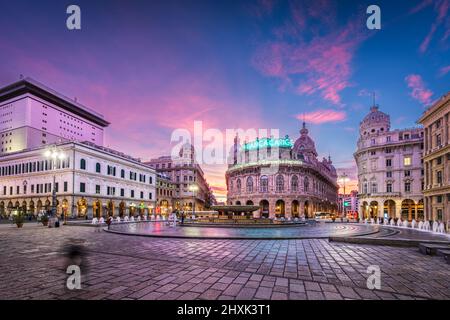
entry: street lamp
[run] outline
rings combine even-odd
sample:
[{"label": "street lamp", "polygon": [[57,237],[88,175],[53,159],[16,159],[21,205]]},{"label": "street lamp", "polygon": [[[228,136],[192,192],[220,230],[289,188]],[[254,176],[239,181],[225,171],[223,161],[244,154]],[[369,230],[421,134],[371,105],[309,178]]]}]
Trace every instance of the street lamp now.
[{"label": "street lamp", "polygon": [[[61,161],[65,159],[65,154],[62,152],[57,150],[56,146],[50,150],[46,150],[44,154],[45,158],[51,159],[53,175],[53,179],[52,198],[52,203],[51,216],[53,219],[56,215],[56,173],[55,175],[56,169],[56,162],[58,158]],[[64,213],[64,222],[65,220],[65,215]]]},{"label": "street lamp", "polygon": [[339,182],[343,183],[343,189],[342,206],[342,217],[345,217],[345,200],[346,194],[345,190],[346,186],[345,184],[348,180],[349,181],[348,175],[344,172],[341,176],[340,175]]},{"label": "street lamp", "polygon": [[198,187],[196,184],[191,184],[193,185],[190,185],[189,190],[192,192],[193,198],[192,215],[194,219],[195,217],[195,192],[198,191],[199,188]]}]

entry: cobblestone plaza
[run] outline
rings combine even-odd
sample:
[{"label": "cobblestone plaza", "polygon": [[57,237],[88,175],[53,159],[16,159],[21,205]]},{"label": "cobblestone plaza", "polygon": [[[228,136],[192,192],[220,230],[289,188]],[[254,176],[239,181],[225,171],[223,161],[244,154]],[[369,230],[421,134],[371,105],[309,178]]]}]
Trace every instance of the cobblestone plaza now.
[{"label": "cobblestone plaza", "polygon": [[[422,255],[416,247],[394,247],[379,245],[366,245],[331,242],[325,239],[266,240],[186,239],[155,238],[121,235],[105,232],[96,232],[95,228],[79,226],[64,226],[58,229],[52,229],[31,223],[20,229],[10,225],[0,225],[1,256],[0,299],[146,299],[150,300],[163,299],[275,299],[334,299],[450,299],[450,270],[442,257]],[[70,290],[66,288],[66,260],[63,254],[65,243],[77,241],[82,241],[86,255],[86,264],[82,270],[81,290]],[[379,265],[381,270],[381,290],[369,290],[366,285],[368,265]]]}]

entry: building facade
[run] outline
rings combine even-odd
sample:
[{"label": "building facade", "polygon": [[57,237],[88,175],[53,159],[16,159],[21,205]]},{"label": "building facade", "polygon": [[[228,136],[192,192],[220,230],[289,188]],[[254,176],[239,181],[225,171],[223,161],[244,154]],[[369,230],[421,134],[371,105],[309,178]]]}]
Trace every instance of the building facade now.
[{"label": "building facade", "polygon": [[357,150],[354,154],[358,171],[359,215],[361,219],[380,217],[389,218],[399,218],[411,220],[424,219],[423,198],[422,192],[424,180],[422,160],[423,144],[423,128],[417,128],[394,130],[390,130],[390,116],[378,110],[378,106],[373,106],[368,114],[360,124],[360,134],[357,144]]},{"label": "building facade", "polygon": [[345,213],[358,213],[359,211],[359,207],[358,192],[357,190],[353,190],[348,194],[339,194],[339,211],[340,213],[344,212]]},{"label": "building facade", "polygon": [[162,173],[157,173],[156,178],[156,205],[155,209],[156,213],[159,213],[163,215],[167,215],[171,213],[174,207],[174,196],[176,185],[172,181],[169,176]]},{"label": "building facade", "polygon": [[[94,111],[30,78],[26,78],[0,89],[0,214],[7,217],[14,209],[33,215],[49,210],[52,203],[52,190],[56,189],[57,212],[66,216],[83,218],[92,216],[145,214],[153,211],[156,199],[156,172],[135,158],[114,150],[103,147],[103,130],[109,123],[99,114]],[[47,153],[57,150],[61,158],[49,158]]]},{"label": "building facade", "polygon": [[227,200],[229,205],[260,205],[260,210],[253,215],[257,217],[312,217],[316,211],[337,213],[338,189],[336,171],[330,159],[318,160],[314,141],[309,137],[307,128],[303,122],[303,127],[300,131],[300,136],[293,145],[289,137],[279,139],[267,138],[258,139],[253,142],[241,144],[237,136],[235,139],[231,157],[233,161],[229,165],[226,175],[227,191]]},{"label": "building facade", "polygon": [[46,146],[37,147],[7,154],[0,157],[0,215],[7,216],[14,210],[21,210],[27,214],[36,215],[43,210],[47,211],[51,208],[52,200],[53,178],[54,176],[57,200],[57,215],[63,214],[67,217],[90,218],[94,216],[120,216],[152,213],[155,206],[156,192],[156,175],[155,171],[138,160],[127,156],[122,153],[87,142],[66,142],[51,146],[57,149],[60,154],[65,156],[61,159],[53,159],[45,156]]},{"label": "building facade", "polygon": [[425,174],[425,184],[423,193],[425,198],[425,211],[427,219],[442,221],[446,223],[447,230],[449,229],[450,217],[450,92],[449,92],[427,110],[426,110],[418,122],[424,126],[424,143],[423,158]]},{"label": "building facade", "polygon": [[98,113],[62,95],[40,83],[30,78],[26,78],[0,89],[0,155],[50,144],[68,141],[88,141],[103,146],[103,130],[109,123]]},{"label": "building facade", "polygon": [[195,152],[194,147],[190,144],[186,144],[181,147],[177,157],[163,156],[153,159],[146,163],[158,172],[168,177],[174,186],[172,203],[174,209],[190,211],[194,209],[200,211],[207,209],[216,202],[211,189],[207,182],[203,171],[199,164],[195,162]]}]

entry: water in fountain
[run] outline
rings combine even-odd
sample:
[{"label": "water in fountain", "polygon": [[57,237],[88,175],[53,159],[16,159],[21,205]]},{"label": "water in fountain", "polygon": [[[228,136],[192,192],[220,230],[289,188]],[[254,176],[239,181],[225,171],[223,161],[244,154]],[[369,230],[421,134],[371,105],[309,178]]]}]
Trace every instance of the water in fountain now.
[{"label": "water in fountain", "polygon": [[137,218],[138,223],[140,220],[141,222],[141,218],[140,214]]},{"label": "water in fountain", "polygon": [[129,221],[129,217],[127,216],[124,217],[124,222],[128,222]]},{"label": "water in fountain", "polygon": [[431,230],[430,229],[430,222],[429,221],[425,221],[424,224],[423,229],[427,231]]},{"label": "water in fountain", "polygon": [[98,223],[98,219],[95,217],[93,218],[91,223],[93,224],[97,224]]},{"label": "water in fountain", "polygon": [[400,227],[402,226],[402,221],[400,217],[397,222],[397,226]]},{"label": "water in fountain", "polygon": [[136,221],[135,220],[134,216],[131,216],[130,221],[132,222]]},{"label": "water in fountain", "polygon": [[151,221],[154,221],[156,218],[154,214],[152,214],[151,217]]},{"label": "water in fountain", "polygon": [[374,224],[374,219],[372,217],[370,220],[371,225],[372,224]]},{"label": "water in fountain", "polygon": [[432,225],[432,230],[433,232],[437,232],[438,230],[438,225],[439,225],[437,221],[434,221]]},{"label": "water in fountain", "polygon": [[395,222],[393,217],[390,221],[390,225],[393,226],[395,225]]},{"label": "water in fountain", "polygon": [[419,221],[418,225],[418,229],[421,230],[422,230],[424,226],[424,222],[423,221]]},{"label": "water in fountain", "polygon": [[103,224],[105,221],[103,217],[101,217],[99,221],[100,224]]},{"label": "water in fountain", "polygon": [[414,229],[416,224],[416,220],[414,218],[411,223],[411,228],[413,228]]},{"label": "water in fountain", "polygon": [[438,230],[439,233],[445,233],[445,227],[443,222],[442,221],[439,225]]},{"label": "water in fountain", "polygon": [[385,218],[383,222],[384,225],[388,225],[388,219]]},{"label": "water in fountain", "polygon": [[408,220],[405,220],[403,223],[404,228],[405,227],[408,227]]},{"label": "water in fountain", "polygon": [[147,215],[144,215],[144,216],[143,220],[146,221],[147,221]]}]

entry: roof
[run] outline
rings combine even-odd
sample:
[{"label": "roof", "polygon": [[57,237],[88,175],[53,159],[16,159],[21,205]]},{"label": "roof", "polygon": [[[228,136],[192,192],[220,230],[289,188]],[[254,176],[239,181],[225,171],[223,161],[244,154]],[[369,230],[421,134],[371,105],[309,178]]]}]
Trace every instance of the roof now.
[{"label": "roof", "polygon": [[0,89],[0,102],[8,100],[24,94],[29,93],[58,106],[79,116],[91,121],[100,126],[105,127],[109,125],[109,122],[104,119],[103,115],[79,103],[32,79],[27,77],[4,87]]}]

